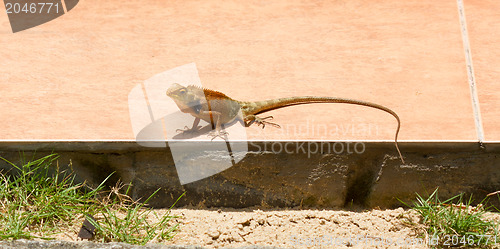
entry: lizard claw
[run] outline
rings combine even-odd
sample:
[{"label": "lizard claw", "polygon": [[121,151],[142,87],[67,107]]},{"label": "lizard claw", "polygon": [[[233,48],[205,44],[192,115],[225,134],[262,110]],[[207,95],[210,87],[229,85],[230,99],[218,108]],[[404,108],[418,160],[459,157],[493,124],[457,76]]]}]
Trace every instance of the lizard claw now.
[{"label": "lizard claw", "polygon": [[264,129],[266,124],[273,126],[277,128],[282,128],[278,124],[267,121],[264,120],[269,119],[273,119],[273,116],[268,116],[263,118],[257,117],[256,117],[255,121],[257,124],[258,125],[262,125],[262,129]]},{"label": "lizard claw", "polygon": [[216,131],[214,130],[212,131],[206,136],[211,137],[211,140],[212,142],[215,138],[220,137],[222,139],[227,141],[227,138],[228,132],[224,131]]},{"label": "lizard claw", "polygon": [[187,126],[185,126],[184,129],[176,129],[177,134],[178,133],[182,133],[187,131],[191,129]]}]

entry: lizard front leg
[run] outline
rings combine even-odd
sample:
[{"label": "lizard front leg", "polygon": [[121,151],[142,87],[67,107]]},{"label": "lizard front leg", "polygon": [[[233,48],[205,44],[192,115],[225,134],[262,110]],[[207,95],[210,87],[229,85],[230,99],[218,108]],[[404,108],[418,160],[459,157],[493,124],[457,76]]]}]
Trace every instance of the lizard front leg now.
[{"label": "lizard front leg", "polygon": [[223,140],[227,140],[227,137],[228,133],[222,129],[222,125],[221,118],[222,113],[215,111],[205,111],[201,114],[206,115],[210,116],[210,123],[215,124],[215,130],[213,130],[207,135],[213,139],[210,140],[213,140],[218,137],[222,138]]},{"label": "lizard front leg", "polygon": [[199,127],[200,118],[196,117],[193,123],[192,128],[185,126],[184,129],[177,129],[176,132],[189,133],[195,133],[199,131],[201,127],[200,125]]},{"label": "lizard front leg", "polygon": [[248,115],[244,118],[245,124],[246,128],[247,127],[251,126],[254,122],[257,123],[258,126],[262,125],[262,128],[263,130],[266,124],[269,125],[273,126],[277,128],[282,128],[278,124],[267,121],[265,120],[268,119],[273,119],[273,117],[271,116],[269,116],[262,118],[252,114],[253,115]]}]

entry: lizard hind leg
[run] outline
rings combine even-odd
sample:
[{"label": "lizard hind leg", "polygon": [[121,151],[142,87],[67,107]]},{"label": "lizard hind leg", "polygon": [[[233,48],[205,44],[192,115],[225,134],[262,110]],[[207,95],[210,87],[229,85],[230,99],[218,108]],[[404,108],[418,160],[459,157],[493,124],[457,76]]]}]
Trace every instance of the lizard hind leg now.
[{"label": "lizard hind leg", "polygon": [[262,129],[266,128],[265,127],[265,125],[270,125],[277,128],[281,128],[281,126],[275,123],[273,123],[265,120],[269,119],[273,119],[273,116],[269,116],[262,118],[255,115],[249,115],[245,118],[248,122],[246,124],[247,127],[251,126],[253,123],[257,123],[258,126],[262,125]]}]

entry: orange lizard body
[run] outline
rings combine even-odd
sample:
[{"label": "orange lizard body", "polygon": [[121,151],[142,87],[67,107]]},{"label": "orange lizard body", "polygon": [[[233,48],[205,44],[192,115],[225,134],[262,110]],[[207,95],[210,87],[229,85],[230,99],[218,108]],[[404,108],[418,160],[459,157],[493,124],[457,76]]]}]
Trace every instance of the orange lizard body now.
[{"label": "orange lizard body", "polygon": [[262,126],[269,125],[280,127],[279,125],[265,120],[272,119],[272,116],[261,118],[256,115],[279,108],[302,104],[323,103],[342,103],[366,106],[382,110],[390,114],[395,117],[398,123],[395,135],[395,145],[402,162],[404,163],[397,141],[401,124],[399,116],[392,110],[384,106],[369,102],[345,98],[329,97],[306,96],[283,98],[268,100],[251,102],[247,102],[235,100],[220,92],[195,86],[189,86],[185,87],[178,84],[173,84],[167,91],[167,96],[173,99],[176,104],[182,112],[190,114],[196,118],[191,129],[186,129],[186,131],[195,131],[199,130],[199,121],[203,120],[215,126],[215,135],[210,135],[215,137],[228,134],[224,131],[222,131],[221,126],[232,122],[238,118],[243,120],[247,127],[255,123]]}]

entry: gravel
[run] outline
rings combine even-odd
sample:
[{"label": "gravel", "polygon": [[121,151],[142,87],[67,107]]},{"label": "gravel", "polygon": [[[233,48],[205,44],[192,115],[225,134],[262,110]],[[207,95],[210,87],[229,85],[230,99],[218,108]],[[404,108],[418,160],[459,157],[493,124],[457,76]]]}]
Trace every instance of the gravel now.
[{"label": "gravel", "polygon": [[[206,247],[196,246],[186,246],[170,245],[154,244],[150,244],[143,246],[132,245],[123,243],[108,243],[82,242],[54,241],[39,241],[29,240],[19,239],[21,240],[7,241],[0,241],[0,248],[5,249],[134,249],[138,248],[145,249],[206,249]],[[244,246],[242,247],[235,247],[237,249],[280,249],[276,247],[256,246]],[[232,249],[235,249],[233,246]]]}]

